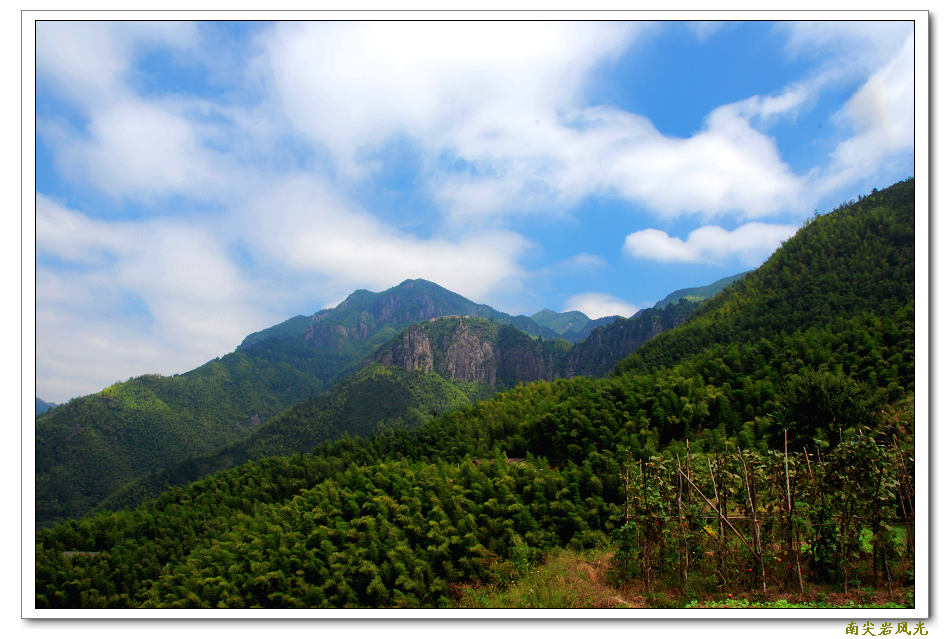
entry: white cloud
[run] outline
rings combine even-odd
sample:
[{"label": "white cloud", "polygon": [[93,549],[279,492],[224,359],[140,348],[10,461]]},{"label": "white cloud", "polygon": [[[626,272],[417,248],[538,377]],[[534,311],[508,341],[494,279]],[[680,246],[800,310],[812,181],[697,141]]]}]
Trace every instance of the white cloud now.
[{"label": "white cloud", "polygon": [[754,120],[767,124],[780,117],[789,117],[793,119],[805,105],[815,100],[815,94],[820,87],[823,80],[819,78],[812,81],[793,84],[777,94],[764,96],[757,95],[719,109],[731,111],[734,115],[742,117],[748,120]]},{"label": "white cloud", "polygon": [[65,131],[58,145],[58,161],[62,169],[73,179],[89,184],[114,197],[145,199],[166,195],[187,196],[201,198],[214,197],[242,182],[237,174],[225,172],[233,163],[225,156],[210,152],[198,137],[196,127],[183,117],[154,103],[130,99],[116,102],[93,112],[86,134]]},{"label": "white cloud", "polygon": [[869,78],[836,115],[836,119],[852,131],[853,135],[838,145],[832,154],[830,164],[820,172],[816,181],[822,191],[829,191],[876,173],[889,158],[914,151],[914,55],[913,38],[908,36],[898,55]]},{"label": "white cloud", "polygon": [[636,129],[637,144],[612,144],[607,151],[607,161],[602,164],[591,162],[588,166],[599,167],[605,186],[630,199],[643,202],[658,213],[670,216],[695,212],[707,217],[736,211],[748,217],[760,217],[793,208],[800,203],[802,181],[782,160],[774,141],[756,130],[731,107],[714,110],[707,118],[704,128],[688,139],[660,136],[624,113],[610,113],[606,115],[613,129],[613,137],[624,143],[622,132],[626,127]]},{"label": "white cloud", "polygon": [[582,270],[589,270],[598,269],[607,266],[607,262],[602,257],[588,253],[579,253],[557,264],[555,268],[559,268],[571,271]]},{"label": "white cloud", "polygon": [[258,307],[245,280],[229,258],[223,241],[205,225],[161,220],[115,223],[101,222],[57,204],[38,193],[36,206],[37,260],[37,367],[42,396],[61,400],[80,392],[93,392],[119,379],[148,372],[170,373],[188,370],[218,354],[232,350],[246,334],[282,319]]},{"label": "white cloud", "polygon": [[735,212],[756,218],[802,206],[804,181],[783,162],[774,141],[752,127],[750,119],[765,121],[800,108],[811,95],[799,85],[774,96],[755,96],[732,107],[711,112],[703,129],[687,139],[662,136],[646,118],[616,108],[584,105],[585,75],[597,65],[627,49],[645,26],[610,23],[400,23],[331,24],[281,25],[268,35],[259,68],[272,76],[276,110],[313,142],[329,151],[344,174],[362,178],[375,167],[371,152],[393,139],[407,139],[423,152],[424,176],[433,198],[459,226],[491,226],[513,213],[563,211],[591,194],[612,194],[668,215],[699,213],[706,217]]},{"label": "white cloud", "polygon": [[243,234],[259,256],[301,272],[317,274],[334,282],[334,288],[343,290],[357,286],[385,289],[407,278],[426,278],[470,298],[480,300],[508,280],[523,275],[517,261],[529,244],[521,235],[505,231],[489,231],[472,233],[456,238],[423,238],[394,231],[372,216],[348,206],[326,185],[305,175],[285,178],[257,196],[242,213]]},{"label": "white cloud", "polygon": [[736,260],[750,266],[758,265],[784,241],[797,231],[796,226],[767,224],[752,222],[729,231],[717,226],[703,226],[691,232],[685,241],[656,229],[646,229],[629,234],[624,243],[623,252],[633,258],[664,262],[683,262],[694,263]]},{"label": "white cloud", "polygon": [[616,316],[629,317],[637,313],[640,309],[636,306],[606,293],[590,292],[571,296],[566,302],[563,311],[579,310],[592,319],[597,319],[610,316]]},{"label": "white cloud", "polygon": [[913,36],[914,23],[910,21],[896,21],[892,20],[872,21],[863,20],[859,21],[783,21],[776,24],[776,29],[785,36],[785,48],[792,56],[816,59],[822,64],[821,73],[831,73],[839,80],[862,78],[886,65],[898,55],[906,38]]},{"label": "white cloud", "polygon": [[125,22],[65,21],[38,21],[36,25],[36,66],[38,77],[52,82],[54,87],[65,97],[88,108],[108,104],[115,99],[128,94],[127,83],[135,56],[145,48],[162,48],[190,51],[197,45],[198,33],[197,23],[148,21]]},{"label": "white cloud", "polygon": [[295,128],[332,151],[344,169],[353,171],[361,153],[385,143],[391,136],[406,135],[437,154],[457,146],[465,156],[470,145],[504,143],[513,120],[550,120],[559,108],[572,106],[587,73],[595,63],[620,53],[642,26],[636,23],[502,22],[366,22],[358,23],[302,23],[278,25],[267,38],[262,68],[270,75],[282,111]]}]

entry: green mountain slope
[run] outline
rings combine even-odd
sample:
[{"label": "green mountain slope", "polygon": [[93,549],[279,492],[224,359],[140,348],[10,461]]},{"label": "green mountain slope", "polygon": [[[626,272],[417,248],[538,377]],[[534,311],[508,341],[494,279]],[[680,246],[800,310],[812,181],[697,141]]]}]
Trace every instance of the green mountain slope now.
[{"label": "green mountain slope", "polygon": [[[882,522],[900,509],[912,511],[914,349],[913,244],[913,182],[902,183],[809,223],[759,270],[704,304],[688,322],[651,340],[608,377],[534,382],[443,414],[414,429],[389,429],[367,438],[346,438],[319,445],[313,455],[261,459],[172,490],[132,511],[104,514],[37,532],[37,606],[308,607],[451,605],[461,583],[508,581],[553,547],[600,548],[612,537],[638,566],[639,553],[652,552],[651,575],[658,588],[682,586],[681,539],[696,547],[688,568],[715,588],[723,582],[749,589],[751,565],[773,584],[789,586],[789,571],[769,558],[768,566],[738,542],[731,549],[737,559],[711,566],[720,535],[710,533],[701,499],[685,504],[689,517],[679,515],[675,477],[689,437],[694,480],[710,495],[715,490],[701,470],[721,461],[732,464],[717,484],[731,507],[742,512],[732,523],[746,540],[764,535],[769,548],[787,543],[781,526],[756,526],[746,509],[742,471],[753,475],[765,511],[781,519],[785,487],[783,455],[767,451],[788,429],[800,539],[809,539],[800,567],[809,583],[841,585],[841,578],[871,585],[870,555],[857,548],[855,522],[875,522],[874,555],[889,553],[898,585],[905,585],[912,554]],[[643,481],[644,491],[624,491],[624,475]],[[839,271],[833,280],[820,270],[833,264]],[[880,469],[900,469],[900,477],[885,478]],[[625,506],[634,500],[637,509],[625,517]],[[647,535],[651,546],[636,543]]]},{"label": "green mountain slope", "polygon": [[660,308],[644,309],[628,319],[621,318],[592,330],[586,339],[576,344],[566,358],[563,368],[563,377],[572,377],[576,375],[601,376],[610,372],[623,357],[636,351],[640,346],[661,333],[682,324],[699,305],[699,302],[682,299],[676,304]]},{"label": "green mountain slope", "polygon": [[[573,376],[579,365],[583,374],[601,374],[610,370],[621,357],[660,331],[684,321],[695,305],[684,302],[663,311],[648,311],[597,333],[587,342],[573,346],[565,340],[537,340],[513,326],[475,317],[438,318],[410,326],[384,345],[355,372],[321,396],[294,406],[246,437],[213,453],[196,455],[157,470],[125,486],[102,501],[96,508],[128,507],[158,494],[163,490],[265,455],[286,455],[309,452],[316,444],[343,436],[362,436],[374,432],[374,425],[383,421],[393,427],[417,428],[424,420],[404,418],[403,412],[411,408],[416,417],[437,414],[470,401],[522,383]],[[419,383],[426,382],[427,392],[419,395]],[[381,373],[380,365],[392,370],[387,374]],[[360,397],[355,403],[340,398]],[[339,410],[326,410],[329,405]]]},{"label": "green mountain slope", "polygon": [[523,316],[514,317],[471,301],[425,280],[410,280],[381,293],[357,291],[335,308],[323,310],[308,318],[299,316],[247,337],[237,350],[189,372],[169,377],[148,374],[116,385],[99,393],[71,400],[63,409],[36,417],[36,517],[38,526],[82,514],[116,490],[137,477],[193,456],[209,453],[254,431],[262,422],[295,403],[319,394],[342,376],[354,372],[365,359],[408,324],[446,315],[472,315],[519,327],[534,335],[555,338],[554,333]]},{"label": "green mountain slope", "polygon": [[289,455],[310,451],[319,444],[344,437],[366,437],[385,430],[418,428],[435,416],[493,394],[493,388],[473,383],[452,382],[434,373],[418,370],[409,371],[371,363],[318,397],[296,404],[264,424],[252,434],[208,454],[193,456],[154,471],[128,484],[97,505],[96,510],[123,508],[137,505],[146,499],[154,497],[170,487],[187,483],[209,474],[237,466],[253,459],[276,455]]},{"label": "green mountain slope", "polygon": [[193,456],[155,471],[125,486],[101,502],[97,508],[128,507],[154,496],[171,486],[193,481],[204,475],[229,468],[259,457],[309,452],[315,445],[344,436],[353,437],[366,436],[386,428],[417,428],[433,416],[489,396],[499,389],[539,379],[553,379],[570,344],[563,340],[539,341],[512,326],[474,317],[452,317],[435,319],[412,325],[379,349],[359,370],[320,396],[295,405],[264,424],[252,434],[213,453]]}]

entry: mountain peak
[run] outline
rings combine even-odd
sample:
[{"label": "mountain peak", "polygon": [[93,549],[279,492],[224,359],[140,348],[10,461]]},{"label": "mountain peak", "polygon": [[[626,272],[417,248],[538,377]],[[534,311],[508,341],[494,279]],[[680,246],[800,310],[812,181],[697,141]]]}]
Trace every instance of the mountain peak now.
[{"label": "mountain peak", "polygon": [[431,281],[420,278],[411,278],[403,281],[398,285],[389,290],[405,288],[433,288],[435,289],[448,290],[443,287]]}]

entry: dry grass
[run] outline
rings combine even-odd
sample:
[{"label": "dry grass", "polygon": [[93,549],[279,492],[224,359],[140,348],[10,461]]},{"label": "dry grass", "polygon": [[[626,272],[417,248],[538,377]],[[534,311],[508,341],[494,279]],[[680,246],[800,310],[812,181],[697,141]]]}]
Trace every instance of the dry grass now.
[{"label": "dry grass", "polygon": [[542,565],[530,569],[518,580],[506,586],[500,585],[461,586],[458,606],[464,608],[615,608],[646,607],[642,597],[634,596],[610,584],[607,574],[611,552],[579,553],[567,550],[561,550],[549,557]]}]

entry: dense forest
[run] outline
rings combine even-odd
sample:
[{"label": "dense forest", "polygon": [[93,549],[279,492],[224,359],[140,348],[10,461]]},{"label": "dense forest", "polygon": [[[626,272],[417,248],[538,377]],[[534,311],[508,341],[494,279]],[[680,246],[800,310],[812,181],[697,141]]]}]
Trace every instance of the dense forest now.
[{"label": "dense forest", "polygon": [[359,369],[363,361],[410,324],[446,315],[471,315],[510,325],[535,336],[556,339],[557,334],[524,316],[514,317],[472,301],[425,280],[408,280],[382,293],[358,290],[336,307],[307,316],[298,316],[247,337],[235,351],[178,376],[145,375],[117,383],[93,395],[77,398],[36,418],[36,517],[40,526],[84,514],[126,483],[195,455],[210,454],[253,433],[265,421],[298,402],[317,396]]},{"label": "dense forest", "polygon": [[[633,317],[591,321],[580,313],[542,314],[542,318],[573,339],[583,332],[587,337],[575,345],[525,316],[513,317],[474,303],[425,280],[409,280],[381,294],[357,291],[334,309],[322,311],[311,318],[297,317],[250,336],[234,352],[187,373],[174,376],[145,375],[109,387],[99,393],[76,399],[36,420],[36,516],[39,527],[91,513],[100,508],[138,504],[129,497],[154,496],[164,488],[252,459],[265,449],[253,443],[265,436],[273,442],[268,454],[307,452],[315,444],[346,432],[356,436],[370,432],[381,418],[398,418],[403,408],[382,417],[375,411],[321,412],[320,426],[304,439],[293,433],[278,443],[280,428],[267,423],[301,401],[327,405],[340,404],[340,395],[351,395],[351,379],[359,380],[367,397],[373,397],[366,385],[389,383],[383,394],[391,403],[379,406],[411,405],[422,415],[439,415],[449,405],[439,392],[418,394],[406,376],[360,377],[362,368],[380,362],[411,372],[416,369],[443,377],[442,387],[473,382],[483,387],[476,394],[469,388],[463,393],[473,399],[524,382],[579,375],[604,375],[622,358],[648,339],[683,322],[699,302],[682,300],[663,309],[644,309]],[[719,289],[705,286],[705,295]],[[576,324],[558,323],[565,317]],[[569,327],[582,324],[580,332]]]},{"label": "dense forest", "polygon": [[[914,181],[910,179],[811,219],[763,265],[700,306],[686,322],[653,338],[617,365],[612,375],[531,382],[428,418],[408,428],[383,423],[376,431],[324,441],[308,453],[261,458],[169,490],[131,510],[104,512],[36,532],[36,607],[407,607],[456,605],[464,586],[499,582],[559,548],[607,549],[612,555],[611,578],[650,590],[674,588],[684,596],[722,598],[728,593],[806,592],[821,589],[885,588],[914,594]],[[284,426],[300,433],[321,429],[321,414],[311,405],[283,414]]]}]

